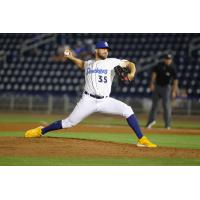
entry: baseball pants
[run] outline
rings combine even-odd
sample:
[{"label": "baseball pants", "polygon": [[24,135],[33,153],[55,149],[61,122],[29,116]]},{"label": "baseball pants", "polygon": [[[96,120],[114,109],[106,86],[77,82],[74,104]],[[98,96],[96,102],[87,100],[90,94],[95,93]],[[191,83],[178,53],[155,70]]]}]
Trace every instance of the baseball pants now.
[{"label": "baseball pants", "polygon": [[85,118],[90,115],[97,112],[108,114],[117,115],[123,116],[123,117],[127,118],[133,114],[135,114],[134,113],[131,107],[120,101],[113,98],[109,97],[102,99],[97,99],[85,94],[84,93],[82,97],[72,112],[67,118],[62,120],[62,127],[65,128],[69,128],[73,126],[74,126],[80,122]]}]

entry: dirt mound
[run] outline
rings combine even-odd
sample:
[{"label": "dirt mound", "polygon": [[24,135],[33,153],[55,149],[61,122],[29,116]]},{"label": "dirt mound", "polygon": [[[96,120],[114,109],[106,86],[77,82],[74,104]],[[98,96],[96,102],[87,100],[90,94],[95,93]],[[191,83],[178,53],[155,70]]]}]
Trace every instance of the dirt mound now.
[{"label": "dirt mound", "polygon": [[171,148],[161,147],[153,149],[143,148],[139,148],[131,144],[127,144],[108,142],[89,140],[74,139],[60,138],[51,137],[37,138],[31,138],[9,137],[0,137],[0,156],[50,156],[59,157],[63,156],[70,157],[127,157],[131,158],[142,157],[153,157],[158,158],[156,157],[191,158],[200,158],[200,150]]}]

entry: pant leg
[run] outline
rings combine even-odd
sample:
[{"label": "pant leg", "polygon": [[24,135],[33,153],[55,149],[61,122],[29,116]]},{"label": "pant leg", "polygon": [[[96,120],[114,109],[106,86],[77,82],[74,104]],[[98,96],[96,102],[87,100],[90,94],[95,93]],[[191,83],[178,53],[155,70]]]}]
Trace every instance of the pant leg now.
[{"label": "pant leg", "polygon": [[85,118],[91,114],[97,111],[97,106],[94,98],[89,97],[85,95],[83,95],[83,96],[79,102],[78,102],[76,106],[72,112],[67,118],[62,120],[62,127],[65,128],[69,128],[76,125],[77,124]]},{"label": "pant leg", "polygon": [[159,92],[160,87],[159,89],[160,86],[156,86],[155,90],[152,95],[152,104],[151,109],[149,115],[148,121],[147,125],[148,124],[155,120],[156,118],[158,108],[159,98],[160,98],[159,94],[160,90]]},{"label": "pant leg", "polygon": [[164,86],[161,94],[162,102],[164,113],[164,117],[165,127],[170,127],[171,125],[171,111],[172,113],[171,108],[171,86],[166,86],[165,88]]},{"label": "pant leg", "polygon": [[99,112],[105,113],[108,114],[119,115],[125,117],[129,125],[133,130],[138,138],[141,139],[143,136],[138,122],[131,107],[124,103],[120,101],[113,98],[107,98],[109,99],[105,99],[102,103],[99,104]]},{"label": "pant leg", "polygon": [[103,100],[103,101],[99,103],[99,107],[98,111],[102,113],[117,115],[123,116],[123,117],[127,118],[133,114],[134,114],[134,113],[131,107],[124,103],[120,101],[110,97]]}]

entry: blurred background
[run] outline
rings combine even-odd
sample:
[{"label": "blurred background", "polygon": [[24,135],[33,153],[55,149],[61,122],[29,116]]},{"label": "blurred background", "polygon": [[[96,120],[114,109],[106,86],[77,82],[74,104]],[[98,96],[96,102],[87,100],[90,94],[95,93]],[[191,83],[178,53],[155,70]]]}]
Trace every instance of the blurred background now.
[{"label": "blurred background", "polygon": [[134,81],[130,83],[119,82],[115,77],[113,84],[111,96],[123,101],[132,106],[134,111],[140,113],[148,113],[151,105],[151,93],[148,87],[150,79],[151,70],[158,62],[162,61],[163,55],[170,52],[174,57],[174,61],[178,75],[179,85],[179,90],[177,98],[173,102],[173,114],[200,115],[200,34],[147,34],[105,33],[101,33],[83,34],[79,33],[57,34],[30,34],[24,33],[0,34],[0,111],[7,112],[20,111],[42,113],[68,113],[73,109],[82,94],[84,85],[84,71],[79,70],[69,61],[63,61],[63,53],[66,48],[71,48],[77,57],[87,60],[93,58],[95,45],[98,40],[107,40],[112,49],[109,56],[118,58],[127,59],[136,63],[137,69],[137,75]]}]

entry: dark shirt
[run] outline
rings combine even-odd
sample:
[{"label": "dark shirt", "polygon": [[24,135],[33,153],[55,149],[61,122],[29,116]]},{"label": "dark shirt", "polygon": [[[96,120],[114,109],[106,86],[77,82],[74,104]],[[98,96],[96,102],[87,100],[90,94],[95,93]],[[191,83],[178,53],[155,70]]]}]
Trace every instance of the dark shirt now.
[{"label": "dark shirt", "polygon": [[156,66],[153,68],[152,72],[155,72],[156,74],[156,84],[161,86],[165,86],[170,85],[172,84],[172,80],[178,79],[177,78],[177,74],[174,66],[173,65],[173,64],[168,66],[166,65],[162,62],[160,63]]}]

